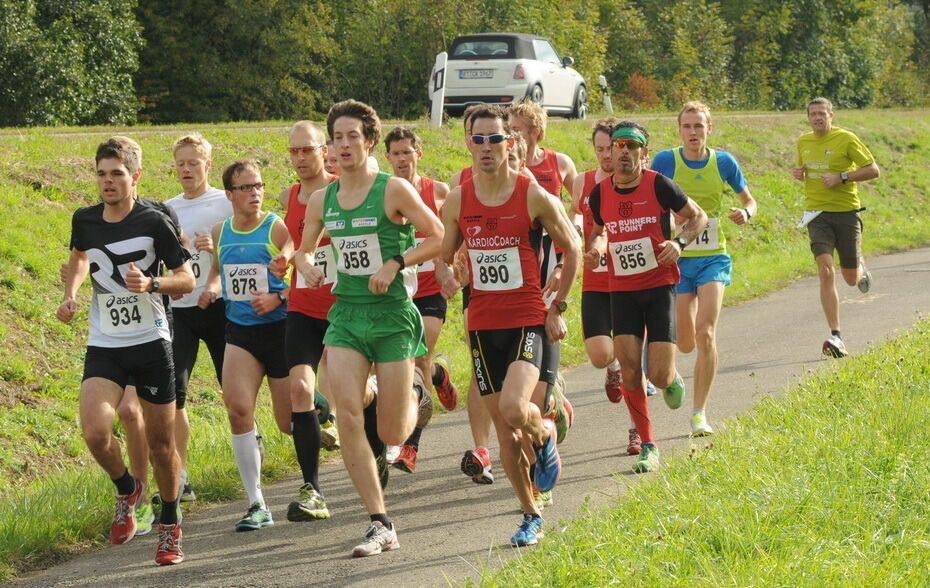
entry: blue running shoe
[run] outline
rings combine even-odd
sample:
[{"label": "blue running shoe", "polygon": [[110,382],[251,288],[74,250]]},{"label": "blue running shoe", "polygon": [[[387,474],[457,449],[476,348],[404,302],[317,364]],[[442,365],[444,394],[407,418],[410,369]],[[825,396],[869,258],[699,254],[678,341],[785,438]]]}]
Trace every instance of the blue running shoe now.
[{"label": "blue running shoe", "polygon": [[658,391],[656,387],[652,384],[652,382],[647,379],[646,382],[646,391],[647,397],[655,396],[656,395]]},{"label": "blue running shoe", "polygon": [[542,529],[543,523],[543,518],[529,514],[524,514],[523,519],[516,533],[511,537],[510,542],[512,546],[523,546],[534,545],[538,543],[538,539],[545,536]]},{"label": "blue running shoe", "polygon": [[552,490],[561,475],[561,463],[557,447],[557,433],[555,424],[551,419],[545,418],[542,423],[549,433],[549,437],[543,446],[535,449],[536,460],[534,472],[534,482],[541,492]]}]

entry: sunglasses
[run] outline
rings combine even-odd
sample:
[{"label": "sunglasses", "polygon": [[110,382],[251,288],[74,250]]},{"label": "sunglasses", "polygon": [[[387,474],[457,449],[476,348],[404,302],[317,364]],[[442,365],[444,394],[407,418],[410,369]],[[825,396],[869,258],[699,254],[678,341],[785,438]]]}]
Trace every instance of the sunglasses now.
[{"label": "sunglasses", "polygon": [[322,144],[309,144],[311,145],[290,147],[286,148],[291,155],[296,155],[300,153],[305,155],[309,155],[314,153],[325,145]]},{"label": "sunglasses", "polygon": [[498,144],[507,139],[512,138],[513,135],[497,133],[496,134],[486,135],[481,135],[475,134],[471,135],[472,142],[477,145],[482,145],[486,141],[491,144]]},{"label": "sunglasses", "polygon": [[630,139],[617,138],[612,140],[612,146],[619,148],[625,147],[630,150],[635,149],[641,148],[642,144],[637,141]]},{"label": "sunglasses", "polygon": [[236,186],[232,186],[228,189],[231,191],[237,191],[250,192],[254,190],[258,191],[262,191],[265,185],[264,183],[260,182],[253,184],[245,184]]}]

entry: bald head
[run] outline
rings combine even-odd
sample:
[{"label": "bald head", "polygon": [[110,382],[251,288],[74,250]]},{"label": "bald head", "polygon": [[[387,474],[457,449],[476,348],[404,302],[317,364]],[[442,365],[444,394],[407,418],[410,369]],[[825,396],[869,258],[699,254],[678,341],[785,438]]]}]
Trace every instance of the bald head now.
[{"label": "bald head", "polygon": [[299,121],[292,126],[288,134],[288,150],[293,167],[302,181],[309,181],[323,173],[323,159],[326,152],[326,141],[324,129],[318,124],[311,121]]},{"label": "bald head", "polygon": [[[321,125],[312,121],[303,120],[296,123],[291,127],[288,134],[289,142],[289,146],[301,146],[309,144],[326,144],[325,132]],[[308,141],[296,142],[295,139],[312,139]]]}]

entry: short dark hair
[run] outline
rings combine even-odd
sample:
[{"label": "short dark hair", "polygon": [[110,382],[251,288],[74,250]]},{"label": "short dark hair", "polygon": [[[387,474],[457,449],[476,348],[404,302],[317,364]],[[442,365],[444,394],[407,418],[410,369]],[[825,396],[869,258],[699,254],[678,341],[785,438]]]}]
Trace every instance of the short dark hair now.
[{"label": "short dark hair", "polygon": [[833,106],[832,102],[828,99],[824,97],[815,97],[809,101],[806,108],[806,112],[809,113],[810,106],[817,104],[821,104],[826,106],[829,112],[833,112]]},{"label": "short dark hair", "polygon": [[137,142],[129,137],[121,136],[114,136],[99,144],[95,156],[95,166],[103,159],[116,159],[120,161],[132,175],[141,168],[142,158],[142,152],[141,148]]},{"label": "short dark hair", "polygon": [[375,109],[367,104],[353,99],[349,99],[335,104],[330,108],[327,119],[327,130],[330,138],[333,138],[333,126],[335,121],[341,117],[348,117],[360,120],[362,124],[362,131],[365,138],[376,144],[380,139],[381,131],[381,125],[380,120]]},{"label": "short dark hair", "polygon": [[508,114],[502,107],[495,105],[479,105],[472,113],[470,117],[472,124],[479,119],[500,119],[503,124],[503,129],[505,134],[512,134],[512,128],[508,118]]},{"label": "short dark hair", "polygon": [[466,132],[468,132],[470,125],[473,113],[479,108],[485,105],[482,104],[471,104],[464,110],[463,115],[463,127]]},{"label": "short dark hair", "polygon": [[233,186],[233,180],[234,176],[246,170],[250,169],[259,172],[260,170],[256,161],[252,159],[238,159],[227,165],[222,174],[222,179],[225,190],[231,190]]},{"label": "short dark hair", "polygon": [[390,146],[392,142],[409,139],[414,150],[421,150],[421,140],[414,130],[404,127],[398,126],[393,129],[385,136],[384,143],[386,151],[390,152]]},{"label": "short dark hair", "polygon": [[591,140],[593,142],[598,132],[606,133],[610,137],[619,120],[614,117],[607,117],[596,120],[592,128]]},{"label": "short dark hair", "polygon": [[646,128],[639,123],[632,121],[628,120],[624,120],[617,123],[611,130],[611,135],[615,131],[620,128],[634,128],[642,132],[648,142],[649,134]]}]

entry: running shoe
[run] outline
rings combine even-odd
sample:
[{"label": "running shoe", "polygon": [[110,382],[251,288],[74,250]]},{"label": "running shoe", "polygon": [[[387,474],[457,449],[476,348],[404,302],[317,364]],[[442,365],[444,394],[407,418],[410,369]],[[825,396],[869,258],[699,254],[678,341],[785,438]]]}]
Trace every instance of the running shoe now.
[{"label": "running shoe", "polygon": [[247,512],[236,524],[235,529],[238,532],[251,531],[274,525],[271,513],[268,509],[257,501],[251,504]]},{"label": "running shoe", "polygon": [[258,447],[260,459],[260,470],[263,465],[265,457],[265,449],[262,436],[258,427],[257,419],[254,423],[256,439]]},{"label": "running shoe", "polygon": [[340,449],[340,441],[337,427],[334,420],[328,420],[320,427],[321,435],[321,446],[328,451],[335,451]]},{"label": "running shoe", "polygon": [[386,459],[389,464],[393,464],[400,455],[401,446],[393,445],[388,445],[386,451]]},{"label": "running shoe", "polygon": [[573,423],[573,407],[565,395],[562,389],[557,385],[553,390],[555,401],[554,420],[557,432],[557,443],[561,445]]},{"label": "running shoe", "polygon": [[822,355],[835,358],[844,358],[848,356],[848,352],[844,343],[841,338],[835,335],[831,335],[828,339],[824,341],[822,348]]},{"label": "running shoe", "polygon": [[674,381],[667,387],[663,391],[663,397],[668,407],[672,409],[680,408],[683,402],[685,394],[685,388],[683,378],[676,372]]},{"label": "running shoe", "polygon": [[713,434],[713,430],[708,423],[704,413],[697,413],[691,416],[691,436],[694,437],[708,436]]},{"label": "running shoe", "polygon": [[858,290],[863,293],[868,293],[871,287],[872,281],[872,276],[871,272],[867,269],[864,263],[864,259],[860,259],[860,265],[862,274],[860,278],[857,283]]},{"label": "running shoe", "polygon": [[135,514],[136,505],[139,504],[144,494],[144,483],[134,478],[135,487],[133,493],[126,495],[117,495],[115,513],[112,522],[110,539],[112,544],[117,545],[123,544],[127,542],[135,535],[137,527],[137,522]]},{"label": "running shoe", "polygon": [[475,483],[485,485],[494,483],[494,477],[492,471],[492,464],[488,450],[484,447],[473,450],[466,451],[461,461],[461,471],[466,475],[472,478]]},{"label": "running shoe", "polygon": [[155,516],[153,508],[150,502],[143,502],[136,506],[135,516],[137,524],[136,530],[134,534],[136,536],[143,536],[149,534],[152,530],[155,519]]},{"label": "running shoe", "polygon": [[394,467],[408,473],[414,472],[416,468],[417,449],[410,445],[405,444],[401,447],[399,455],[392,463]]},{"label": "running shoe", "polygon": [[192,502],[196,500],[196,495],[192,488],[191,484],[189,482],[185,482],[182,488],[179,498],[180,502],[184,503],[188,502]]},{"label": "running shoe", "polygon": [[388,484],[390,469],[390,465],[387,459],[387,444],[382,444],[383,449],[379,454],[375,456],[376,466],[380,485],[383,491]]},{"label": "running shoe", "polygon": [[299,488],[297,500],[291,502],[288,507],[287,516],[288,520],[294,522],[326,519],[330,517],[330,513],[322,496],[310,483],[306,483]]},{"label": "running shoe", "polygon": [[543,521],[541,517],[530,514],[524,514],[520,525],[516,534],[511,537],[510,542],[512,546],[523,546],[534,545],[538,543],[538,539],[542,538],[544,534],[542,529]]},{"label": "running shoe", "polygon": [[441,368],[443,376],[441,383],[435,386],[437,396],[445,410],[452,411],[457,407],[457,390],[450,376],[451,372],[448,355],[440,354],[433,357],[433,363],[437,365]]},{"label": "running shoe", "polygon": [[395,527],[392,522],[390,528],[386,527],[379,521],[373,521],[365,534],[362,542],[353,549],[352,557],[366,557],[381,554],[382,552],[397,549],[400,547],[397,537]]},{"label": "running shoe", "polygon": [[646,382],[646,393],[647,397],[651,397],[656,395],[658,393],[658,389],[652,384],[652,382],[647,379]]},{"label": "running shoe", "polygon": [[635,473],[643,473],[655,471],[659,468],[659,452],[655,445],[649,444],[643,444],[637,462],[633,464],[632,471]]},{"label": "running shoe", "polygon": [[178,524],[170,525],[159,524],[157,530],[158,540],[158,544],[155,557],[155,562],[159,565],[175,565],[183,562],[184,556],[181,550],[181,542],[182,532],[179,522]]},{"label": "running shoe", "polygon": [[605,390],[608,400],[613,403],[618,403],[623,399],[621,369],[613,370],[608,367],[605,382]]},{"label": "running shoe", "polygon": [[533,498],[537,509],[542,509],[548,506],[552,506],[554,503],[552,496],[552,491],[541,491],[534,484],[532,487]]},{"label": "running shoe", "polygon": [[640,454],[641,450],[641,438],[638,432],[635,428],[628,429],[628,438],[627,455],[636,455]]},{"label": "running shoe", "polygon": [[418,403],[416,427],[423,429],[429,424],[433,413],[433,403],[432,396],[429,392],[423,379],[422,372],[417,368],[414,369],[414,382],[413,387],[416,394]]},{"label": "running shoe", "polygon": [[539,487],[540,491],[544,491],[551,490],[557,482],[561,473],[561,464],[557,446],[557,433],[554,422],[550,419],[543,419],[543,426],[549,431],[549,436],[543,445],[535,449],[536,456],[536,460],[534,472],[534,483]]}]

